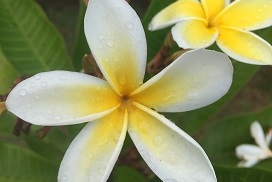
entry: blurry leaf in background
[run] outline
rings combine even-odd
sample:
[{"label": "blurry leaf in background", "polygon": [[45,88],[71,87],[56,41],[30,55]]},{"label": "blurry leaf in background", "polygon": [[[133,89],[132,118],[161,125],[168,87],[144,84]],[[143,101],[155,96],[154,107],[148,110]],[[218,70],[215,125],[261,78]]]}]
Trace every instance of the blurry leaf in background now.
[{"label": "blurry leaf in background", "polygon": [[85,4],[84,4],[82,0],[80,3],[80,9],[78,21],[76,33],[77,37],[76,38],[75,45],[72,57],[72,61],[76,70],[78,71],[82,69],[82,59],[85,54],[90,54],[90,50],[84,33],[84,20],[86,8],[87,8]]},{"label": "blurry leaf in background", "polygon": [[272,177],[272,173],[270,172],[257,169],[247,168],[235,168],[219,167],[215,167],[215,169],[217,176],[218,182],[267,182],[271,181]]},{"label": "blurry leaf in background", "polygon": [[[247,143],[248,144],[256,144],[250,133],[250,126],[253,121],[259,121],[263,128],[265,132],[272,126],[272,116],[271,112],[272,108],[272,105],[270,105],[266,108],[258,112],[245,114],[244,115],[236,116],[231,117],[220,120],[205,131],[204,138],[200,142],[200,143],[208,155],[213,164],[224,166],[228,166],[233,167],[237,166],[238,162],[240,161],[235,155],[235,149],[238,145]],[[272,159],[268,159],[262,161],[253,167],[255,168],[262,169],[272,172]]]},{"label": "blurry leaf in background", "polygon": [[148,182],[148,180],[139,172],[135,169],[127,166],[117,166],[114,170],[114,175],[113,177],[114,181],[119,182]]},{"label": "blurry leaf in background", "polygon": [[0,181],[3,182],[51,182],[56,181],[56,178],[58,169],[58,165],[52,163],[40,156],[26,149],[21,148],[15,145],[10,144],[6,144],[0,143]]},{"label": "blurry leaf in background", "polygon": [[38,6],[36,2],[32,0],[0,0],[0,43],[3,53],[17,71],[23,75],[31,75],[39,72],[60,69],[73,70],[73,68],[64,43],[63,39],[52,23],[47,18],[42,9]]},{"label": "blurry leaf in background", "polygon": [[20,76],[20,74],[9,62],[3,53],[1,47],[0,48],[0,81],[1,85],[0,86],[0,94],[6,94],[14,81],[14,80]]}]

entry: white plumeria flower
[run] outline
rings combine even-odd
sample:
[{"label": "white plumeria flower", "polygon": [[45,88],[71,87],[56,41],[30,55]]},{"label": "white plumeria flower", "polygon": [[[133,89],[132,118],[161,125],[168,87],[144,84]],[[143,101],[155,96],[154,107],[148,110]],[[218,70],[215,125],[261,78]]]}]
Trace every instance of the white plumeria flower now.
[{"label": "white plumeria flower", "polygon": [[89,122],[78,135],[70,145],[63,159],[59,170],[58,181],[73,182],[102,182],[107,180],[120,153],[127,131],[135,144],[139,152],[150,168],[163,181],[181,182],[200,181],[215,182],[216,178],[213,168],[206,154],[199,144],[187,134],[162,115],[156,112],[178,112],[196,109],[211,104],[223,96],[228,90],[231,84],[233,71],[232,64],[226,55],[214,51],[200,50],[187,52],[147,82],[143,84],[146,62],[146,55],[147,51],[145,35],[139,18],[133,9],[129,6],[125,0],[91,0],[88,6],[85,18],[85,34],[93,55],[106,80],[83,74],[65,71],[56,71],[41,73],[27,79],[16,86],[9,95],[6,102],[7,109],[26,121],[36,125],[65,125]]},{"label": "white plumeria flower", "polygon": [[272,157],[272,152],[269,148],[272,137],[272,131],[271,129],[265,137],[264,131],[263,131],[261,126],[258,121],[254,121],[251,125],[250,131],[252,136],[255,140],[255,142],[259,145],[243,144],[236,147],[236,153],[237,157],[243,160],[239,163],[238,164],[239,167],[251,167],[256,164],[260,161]]}]

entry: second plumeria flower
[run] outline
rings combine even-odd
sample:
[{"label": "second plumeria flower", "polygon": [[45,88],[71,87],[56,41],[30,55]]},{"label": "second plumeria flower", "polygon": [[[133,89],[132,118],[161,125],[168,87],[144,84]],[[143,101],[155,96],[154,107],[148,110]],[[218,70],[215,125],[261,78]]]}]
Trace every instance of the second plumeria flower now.
[{"label": "second plumeria flower", "polygon": [[133,9],[123,0],[91,0],[88,6],[85,18],[85,34],[93,55],[106,80],[79,73],[63,71],[52,71],[38,74],[20,83],[11,91],[6,102],[7,109],[26,121],[38,125],[65,125],[89,122],[78,135],[69,147],[63,159],[59,170],[58,181],[73,182],[105,182],[110,174],[121,150],[127,131],[135,144],[139,152],[150,168],[164,181],[204,181],[215,182],[216,178],[213,168],[207,156],[199,144],[187,134],[158,112],[179,112],[192,110],[211,104],[223,96],[228,90],[232,81],[233,68],[230,61],[226,55],[214,51],[202,50],[191,51],[184,54],[154,77],[145,83],[143,81],[146,65],[146,55],[147,51],[145,34],[139,18]]},{"label": "second plumeria flower", "polygon": [[272,0],[236,0],[230,4],[230,0],[178,0],[161,11],[154,17],[150,24],[150,30],[156,30],[176,24],[172,29],[172,34],[174,39],[180,47],[185,49],[189,48],[193,49],[198,48],[204,48],[212,45],[215,41],[220,48],[231,57],[237,60],[245,63],[261,65],[272,65],[272,48],[270,44],[260,37],[249,31],[252,31],[268,27],[272,25]]},{"label": "second plumeria flower", "polygon": [[272,158],[272,152],[270,148],[269,148],[272,138],[272,130],[269,131],[265,137],[265,135],[263,130],[259,122],[256,121],[251,124],[250,131],[252,136],[257,144],[257,145],[246,144],[242,144],[238,146],[237,145],[236,152],[237,157],[243,160],[238,165],[238,166],[243,167],[251,167],[256,164],[260,161],[268,158]]}]

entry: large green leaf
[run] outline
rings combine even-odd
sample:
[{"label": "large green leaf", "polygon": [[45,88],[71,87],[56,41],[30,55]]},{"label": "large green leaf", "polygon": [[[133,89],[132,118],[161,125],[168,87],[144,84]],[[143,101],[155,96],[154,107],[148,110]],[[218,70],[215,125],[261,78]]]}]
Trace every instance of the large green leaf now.
[{"label": "large green leaf", "polygon": [[57,177],[58,166],[52,163],[40,156],[26,149],[10,144],[6,144],[1,142],[0,147],[0,181],[3,182],[51,182],[56,181]]},{"label": "large green leaf", "polygon": [[235,168],[217,167],[215,167],[216,174],[217,176],[218,182],[267,182],[271,181],[272,177],[272,173],[267,171],[256,169]]},{"label": "large green leaf", "polygon": [[111,181],[118,182],[147,182],[147,180],[141,173],[134,169],[130,167],[126,166],[117,166],[114,171],[112,175],[113,176],[113,180]]},{"label": "large green leaf", "polygon": [[66,47],[62,38],[59,33],[46,16],[42,10],[34,0],[0,0],[0,45],[6,57],[18,72],[24,75],[31,75],[38,72],[56,69],[66,69],[71,70],[73,67],[67,53]]},{"label": "large green leaf", "polygon": [[[250,144],[256,144],[250,133],[250,124],[254,121],[259,121],[266,132],[272,125],[272,116],[271,112],[272,108],[272,104],[265,109],[261,111],[255,113],[251,113],[238,116],[235,116],[223,119],[214,124],[206,130],[204,134],[204,138],[200,142],[200,143],[214,164],[218,164],[226,166],[232,166],[232,167],[236,166],[239,160],[235,157],[235,149],[238,145],[247,143]],[[267,170],[272,172],[272,159],[268,159],[261,162],[255,166],[255,168]]]},{"label": "large green leaf", "polygon": [[20,76],[20,74],[9,62],[3,53],[1,47],[0,48],[0,81],[1,85],[0,86],[0,94],[6,94],[9,89],[14,81],[14,80]]},{"label": "large green leaf", "polygon": [[84,29],[84,18],[86,9],[86,5],[85,5],[82,0],[80,3],[80,8],[78,22],[76,34],[77,35],[75,43],[75,45],[72,58],[73,63],[76,70],[81,70],[82,68],[82,59],[85,54],[89,54],[90,52],[90,50],[85,36]]}]

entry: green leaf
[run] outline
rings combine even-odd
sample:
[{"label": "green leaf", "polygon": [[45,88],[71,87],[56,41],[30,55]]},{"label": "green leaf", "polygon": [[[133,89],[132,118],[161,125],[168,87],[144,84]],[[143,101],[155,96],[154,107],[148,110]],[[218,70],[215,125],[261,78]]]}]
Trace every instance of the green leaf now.
[{"label": "green leaf", "polygon": [[0,48],[0,81],[1,85],[0,86],[0,94],[6,94],[14,81],[14,80],[20,76],[20,74],[9,62],[3,53],[1,47]]},{"label": "green leaf", "polygon": [[[216,123],[207,129],[204,134],[204,138],[200,142],[200,143],[208,155],[212,163],[226,166],[230,166],[232,167],[236,166],[239,160],[235,155],[235,149],[238,145],[243,144],[256,144],[250,133],[250,124],[254,121],[259,121],[264,128],[265,133],[272,124],[272,114],[271,116],[272,104],[263,110],[255,113],[250,113],[242,115],[229,117],[221,120]],[[272,172],[272,159],[267,159],[257,164],[254,168],[263,169]]]},{"label": "green leaf", "polygon": [[90,50],[85,36],[84,29],[84,20],[86,9],[86,5],[85,5],[82,0],[80,3],[80,8],[78,22],[76,34],[77,36],[73,53],[72,59],[74,66],[78,71],[82,69],[82,59],[85,54],[89,54],[90,52]]},{"label": "green leaf", "polygon": [[13,145],[2,143],[0,145],[0,181],[3,182],[49,182],[56,181],[57,177],[58,166],[53,164],[47,160],[40,156],[26,149]]},{"label": "green leaf", "polygon": [[119,166],[117,167],[116,167],[113,173],[114,182],[147,182],[147,179],[139,172],[133,168],[125,166]]},{"label": "green leaf", "polygon": [[253,169],[249,168],[250,169],[242,168],[233,168],[219,167],[215,167],[216,174],[217,176],[218,182],[266,182],[271,181],[272,177],[272,173],[267,171],[257,169]]},{"label": "green leaf", "polygon": [[18,72],[23,75],[31,75],[43,71],[47,71],[55,69],[65,69],[72,70],[73,67],[69,58],[67,52],[63,39],[55,28],[35,1],[31,0],[0,0],[0,45],[6,57]]}]

